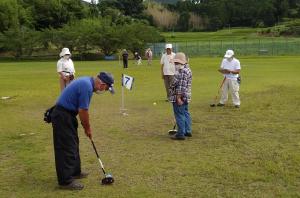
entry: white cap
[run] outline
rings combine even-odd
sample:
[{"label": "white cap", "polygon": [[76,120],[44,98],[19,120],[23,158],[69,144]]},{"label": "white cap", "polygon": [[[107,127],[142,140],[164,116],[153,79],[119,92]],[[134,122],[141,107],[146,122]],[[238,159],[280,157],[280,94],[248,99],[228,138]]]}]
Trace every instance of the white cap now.
[{"label": "white cap", "polygon": [[165,49],[169,49],[167,48],[172,49],[172,44],[166,44],[165,47]]},{"label": "white cap", "polygon": [[230,58],[234,55],[234,51],[232,50],[227,50],[224,56],[226,58]]},{"label": "white cap", "polygon": [[63,57],[65,55],[71,55],[71,54],[68,48],[63,48],[60,54],[59,53],[60,57]]}]

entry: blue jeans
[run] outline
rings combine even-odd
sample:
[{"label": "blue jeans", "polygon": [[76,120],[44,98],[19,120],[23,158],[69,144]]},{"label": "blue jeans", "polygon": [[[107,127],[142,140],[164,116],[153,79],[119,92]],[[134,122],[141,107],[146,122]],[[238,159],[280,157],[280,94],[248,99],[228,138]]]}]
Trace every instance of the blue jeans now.
[{"label": "blue jeans", "polygon": [[184,103],[183,105],[178,105],[175,101],[173,104],[174,117],[175,115],[176,123],[178,128],[176,136],[180,137],[184,137],[185,134],[190,133],[191,133],[191,119],[190,114],[188,110],[188,103]]}]

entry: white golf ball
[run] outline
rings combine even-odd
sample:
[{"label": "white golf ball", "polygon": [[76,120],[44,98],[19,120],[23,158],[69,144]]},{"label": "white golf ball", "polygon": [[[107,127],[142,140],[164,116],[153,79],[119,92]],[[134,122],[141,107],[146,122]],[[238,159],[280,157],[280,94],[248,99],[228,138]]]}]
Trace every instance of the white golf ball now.
[{"label": "white golf ball", "polygon": [[155,102],[153,102],[154,107],[157,103]]}]

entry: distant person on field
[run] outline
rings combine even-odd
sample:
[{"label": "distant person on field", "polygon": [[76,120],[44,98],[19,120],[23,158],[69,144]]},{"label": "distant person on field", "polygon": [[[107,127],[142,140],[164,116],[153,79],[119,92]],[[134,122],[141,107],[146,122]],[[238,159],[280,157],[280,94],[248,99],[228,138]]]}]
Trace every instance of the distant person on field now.
[{"label": "distant person on field", "polygon": [[174,58],[175,54],[175,53],[172,52],[172,44],[166,44],[165,47],[166,53],[165,53],[162,55],[160,63],[161,63],[161,74],[162,78],[164,81],[164,83],[166,91],[166,95],[167,101],[170,96],[169,91],[170,84],[172,83],[175,72],[175,64],[169,61]]},{"label": "distant person on field", "polygon": [[218,71],[223,74],[224,78],[225,78],[224,83],[222,89],[222,93],[221,98],[217,106],[221,107],[225,105],[228,99],[228,92],[230,92],[232,97],[232,101],[235,107],[238,108],[240,107],[239,88],[240,79],[239,74],[241,69],[240,62],[239,60],[234,57],[234,51],[232,50],[227,50],[222,61],[220,69]]},{"label": "distant person on field", "polygon": [[145,55],[148,61],[148,63],[147,61],[148,65],[151,65],[152,64],[152,60],[153,54],[151,49],[149,47],[146,51]]},{"label": "distant person on field", "polygon": [[129,56],[127,51],[125,48],[122,53],[123,64],[123,68],[128,68],[128,56]]},{"label": "distant person on field", "polygon": [[142,63],[142,59],[138,52],[136,52],[134,53],[134,57],[136,61],[137,66],[138,65],[141,65]]},{"label": "distant person on field", "polygon": [[60,87],[61,91],[63,91],[67,85],[71,83],[72,80],[73,82],[75,75],[75,70],[73,62],[70,57],[71,57],[71,54],[68,48],[63,48],[60,54],[60,58],[57,63],[57,71],[59,75]]},{"label": "distant person on field", "polygon": [[75,190],[79,190],[83,189],[84,185],[75,180],[87,177],[88,173],[81,171],[81,163],[79,150],[78,121],[76,117],[78,115],[82,126],[86,135],[92,140],[92,130],[90,125],[89,108],[93,94],[94,93],[101,94],[107,91],[114,93],[113,85],[114,81],[113,77],[110,73],[104,72],[100,72],[96,77],[82,77],[75,80],[63,90],[56,103],[56,105],[51,115],[51,119],[53,130],[53,138],[55,162],[58,184],[61,189]]},{"label": "distant person on field", "polygon": [[173,81],[170,86],[170,95],[169,100],[173,105],[173,109],[176,122],[178,129],[176,134],[171,138],[174,140],[185,140],[185,137],[192,137],[191,122],[191,117],[189,111],[189,104],[191,100],[192,73],[187,61],[186,57],[184,53],[178,52],[175,56],[173,60],[171,60],[175,65],[175,70],[176,70]]}]

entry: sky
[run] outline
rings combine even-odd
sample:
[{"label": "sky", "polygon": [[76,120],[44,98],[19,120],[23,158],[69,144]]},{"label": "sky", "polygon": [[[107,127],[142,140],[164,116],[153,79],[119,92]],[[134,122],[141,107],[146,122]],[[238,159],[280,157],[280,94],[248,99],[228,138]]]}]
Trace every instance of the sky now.
[{"label": "sky", "polygon": [[[91,2],[91,0],[85,0],[83,1],[90,2]],[[98,3],[98,0],[95,0],[96,3]]]}]

